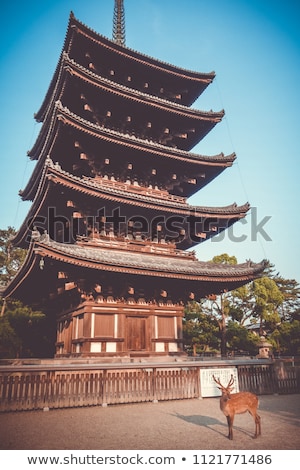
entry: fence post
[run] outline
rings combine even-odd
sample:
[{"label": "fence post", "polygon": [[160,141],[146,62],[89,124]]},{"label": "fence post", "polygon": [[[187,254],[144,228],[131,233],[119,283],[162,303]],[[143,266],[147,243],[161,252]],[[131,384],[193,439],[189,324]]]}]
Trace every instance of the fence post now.
[{"label": "fence post", "polygon": [[158,403],[157,392],[157,370],[154,366],[153,368],[152,377],[152,398],[153,396],[152,402],[154,403]]},{"label": "fence post", "polygon": [[107,407],[108,402],[107,401],[107,371],[105,368],[103,371],[102,394],[102,407]]},{"label": "fence post", "polygon": [[196,393],[197,397],[199,400],[202,399],[201,386],[201,379],[200,370],[200,366],[196,368],[195,378],[196,380]]}]

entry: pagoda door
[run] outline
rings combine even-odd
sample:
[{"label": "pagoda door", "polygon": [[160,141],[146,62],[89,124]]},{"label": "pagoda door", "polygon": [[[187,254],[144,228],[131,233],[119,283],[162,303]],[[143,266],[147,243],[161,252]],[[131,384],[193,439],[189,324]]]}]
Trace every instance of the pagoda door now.
[{"label": "pagoda door", "polygon": [[147,319],[144,317],[127,317],[127,347],[129,351],[145,351],[147,348],[146,331],[147,323]]}]

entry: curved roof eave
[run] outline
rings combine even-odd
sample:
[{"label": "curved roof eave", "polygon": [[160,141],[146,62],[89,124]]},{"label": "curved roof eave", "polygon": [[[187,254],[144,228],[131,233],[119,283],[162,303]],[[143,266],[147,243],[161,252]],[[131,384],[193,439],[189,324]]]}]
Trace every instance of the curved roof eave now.
[{"label": "curved roof eave", "polygon": [[[45,123],[51,119],[57,103],[63,101],[63,90],[67,85],[69,77],[77,77],[77,79],[82,80],[94,87],[101,88],[102,92],[114,95],[119,95],[122,100],[135,102],[142,106],[153,108],[157,112],[167,113],[174,118],[183,120],[185,127],[194,129],[194,135],[189,137],[189,142],[187,150],[189,150],[201,140],[202,140],[207,133],[211,131],[213,127],[223,119],[225,112],[224,110],[218,111],[204,111],[177,104],[161,98],[143,93],[119,84],[117,84],[107,79],[101,77],[70,60],[64,52],[58,75],[52,95],[49,99],[47,108],[44,113],[38,120]],[[30,155],[32,151],[27,152]]]},{"label": "curved roof eave", "polygon": [[205,215],[213,216],[217,215],[222,216],[243,216],[251,208],[248,202],[240,206],[235,203],[225,206],[214,207],[204,206],[194,206],[184,202],[175,203],[172,199],[169,201],[164,198],[160,198],[149,195],[144,195],[139,192],[136,193],[128,190],[127,188],[123,190],[113,186],[99,184],[93,179],[77,177],[58,167],[53,162],[48,165],[46,173],[48,179],[62,185],[97,198],[102,197],[109,196],[114,200],[121,202],[127,201],[130,205],[130,201],[140,207],[150,207],[156,210],[168,210],[169,207],[172,211],[181,212],[186,215],[195,215],[195,217]]},{"label": "curved roof eave", "polygon": [[73,23],[71,27],[76,27],[83,32],[94,41],[101,42],[106,45],[115,50],[120,54],[125,55],[134,60],[137,60],[143,63],[146,63],[150,66],[167,71],[176,75],[190,79],[201,81],[205,80],[212,81],[215,76],[215,72],[213,71],[207,73],[191,70],[181,67],[172,64],[142,53],[138,51],[119,44],[104,36],[94,30],[76,18],[72,11],[70,14],[70,23]]},{"label": "curved roof eave", "polygon": [[[117,250],[113,253],[110,248],[88,248],[73,244],[73,245],[60,243],[49,240],[48,242],[35,242],[31,244],[24,262],[17,274],[5,288],[2,294],[4,298],[12,296],[30,275],[31,271],[38,265],[40,258],[49,259],[62,263],[98,271],[98,270],[120,273],[143,275],[149,277],[159,277],[201,282],[248,282],[260,276],[265,266],[265,261],[254,263],[250,260],[245,263],[234,265],[227,265],[201,261],[195,259],[158,256],[152,254],[136,252],[129,252],[122,250]],[[46,263],[44,269],[48,269]]]},{"label": "curved roof eave", "polygon": [[28,156],[33,160],[38,160],[38,161],[26,186],[20,193],[23,200],[30,199],[44,166],[44,163],[50,148],[54,143],[59,131],[59,126],[61,122],[95,138],[102,139],[109,141],[115,144],[122,145],[155,155],[160,155],[163,157],[187,162],[187,164],[191,163],[219,168],[219,172],[216,170],[217,174],[227,167],[231,166],[236,158],[236,154],[225,155],[222,153],[210,156],[202,155],[178,149],[167,147],[155,142],[146,140],[96,125],[74,114],[66,108],[62,106],[60,102],[56,102],[53,114],[49,123],[45,122],[32,149],[28,152]]},{"label": "curved roof eave", "polygon": [[40,243],[36,244],[36,252],[41,256],[48,257],[73,264],[89,267],[96,269],[105,268],[127,272],[131,269],[138,272],[146,270],[145,274],[155,273],[155,275],[170,276],[176,275],[194,277],[207,280],[213,280],[226,277],[231,279],[240,278],[240,279],[260,273],[265,265],[264,262],[257,264],[250,261],[241,264],[229,265],[200,261],[196,259],[185,258],[181,259],[174,257],[166,257],[145,253],[116,250],[114,252],[109,248],[104,249],[98,248],[86,248],[79,245],[72,245],[50,241],[47,243]]},{"label": "curved roof eave", "polygon": [[[261,276],[266,265],[265,259],[259,263],[254,263],[250,260],[245,263],[234,265],[223,265],[210,262],[202,262],[196,259],[192,260],[183,260],[180,264],[175,258],[172,262],[161,256],[158,263],[158,257],[145,254],[133,253],[128,257],[124,258],[124,253],[115,253],[114,259],[110,258],[112,250],[97,250],[97,257],[92,250],[87,250],[75,245],[65,245],[50,241],[45,243],[32,243],[22,266],[16,275],[6,287],[1,292],[3,298],[13,297],[29,304],[42,301],[43,296],[48,296],[51,291],[51,282],[57,284],[57,270],[61,270],[62,264],[66,270],[71,269],[75,275],[82,275],[82,268],[99,275],[99,270],[108,272],[112,275],[125,273],[131,275],[144,276],[148,282],[152,279],[160,283],[162,279],[169,279],[173,281],[185,282],[199,293],[202,298],[211,293],[219,294],[225,290],[232,290]],[[35,292],[36,283],[40,283],[40,290]],[[43,272],[47,277],[47,284],[43,280]],[[50,279],[47,272],[48,266],[50,267]],[[43,266],[39,263],[43,257]]]},{"label": "curved roof eave", "polygon": [[30,221],[33,221],[38,214],[45,201],[47,198],[49,190],[49,182],[47,176],[47,167],[44,167],[42,175],[36,192],[35,197],[27,214],[15,236],[13,237],[12,241],[15,246],[23,246],[24,244],[23,242],[25,237],[28,235],[28,231],[30,227]]},{"label": "curved roof eave", "polygon": [[245,217],[250,208],[249,202],[239,207],[236,203],[222,207],[193,206],[186,203],[171,201],[167,201],[163,198],[159,199],[148,195],[142,198],[140,193],[136,193],[125,190],[124,191],[108,186],[101,186],[88,179],[82,179],[62,170],[52,162],[45,166],[43,174],[34,200],[28,213],[19,230],[14,238],[14,244],[23,246],[23,242],[28,233],[29,221],[35,219],[38,215],[50,190],[51,184],[59,184],[65,187],[97,199],[101,198],[120,203],[145,208],[149,210],[157,210],[161,212],[181,214],[182,217],[191,217],[218,218],[222,223],[221,230],[227,229],[227,223],[223,221],[232,221]]},{"label": "curved roof eave", "polygon": [[[53,76],[42,104],[39,110],[35,115],[36,119],[40,120],[45,111],[48,102],[53,92],[59,74],[60,64],[63,57],[63,53],[68,51],[72,42],[73,33],[75,28],[83,33],[94,42],[96,42],[110,48],[119,54],[126,55],[129,59],[140,62],[158,70],[162,70],[171,74],[177,75],[182,79],[195,81],[211,83],[215,77],[215,72],[203,73],[198,72],[182,68],[146,55],[124,46],[119,45],[113,41],[103,36],[76,19],[72,11],[69,18],[64,42],[59,61],[54,72]],[[194,101],[197,97],[197,96],[194,97]]]},{"label": "curved roof eave", "polygon": [[34,267],[36,257],[33,248],[34,244],[32,242],[26,254],[25,260],[19,270],[11,281],[4,288],[2,292],[2,297],[7,298],[13,296],[13,294],[29,275]]},{"label": "curved roof eave", "polygon": [[79,116],[71,111],[66,107],[64,107],[60,101],[56,101],[54,107],[50,122],[44,123],[32,149],[27,152],[31,159],[37,159],[42,150],[46,145],[44,142],[47,136],[51,136],[51,143],[53,139],[52,133],[55,121],[59,118],[64,122],[84,132],[97,137],[106,136],[107,140],[110,138],[120,143],[120,138],[123,145],[136,146],[143,147],[144,149],[156,154],[157,152],[171,158],[178,158],[182,157],[186,159],[213,164],[226,164],[231,163],[236,159],[236,154],[232,153],[226,156],[222,153],[211,156],[207,156],[167,146],[154,141],[145,139],[117,131],[91,122]]},{"label": "curved roof eave", "polygon": [[124,85],[103,77],[79,64],[68,56],[68,54],[64,52],[60,61],[57,79],[53,91],[51,98],[48,104],[48,109],[43,116],[43,121],[52,108],[51,104],[61,97],[61,90],[65,87],[67,74],[74,76],[93,86],[114,94],[118,93],[125,98],[140,102],[152,107],[162,108],[167,111],[196,118],[211,118],[215,120],[219,120],[223,117],[225,113],[223,109],[217,112],[200,110],[153,95],[141,91]]}]

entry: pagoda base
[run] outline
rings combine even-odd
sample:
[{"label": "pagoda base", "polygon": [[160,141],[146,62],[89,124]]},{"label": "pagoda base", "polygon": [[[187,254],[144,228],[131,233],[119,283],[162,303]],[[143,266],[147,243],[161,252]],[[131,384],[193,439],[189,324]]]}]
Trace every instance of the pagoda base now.
[{"label": "pagoda base", "polygon": [[74,308],[60,314],[57,321],[57,327],[56,358],[70,357],[129,358],[127,359],[158,357],[171,357],[184,355],[183,351],[182,330],[183,305],[174,304],[169,302],[160,304],[143,302],[109,301],[96,301],[86,300]]}]

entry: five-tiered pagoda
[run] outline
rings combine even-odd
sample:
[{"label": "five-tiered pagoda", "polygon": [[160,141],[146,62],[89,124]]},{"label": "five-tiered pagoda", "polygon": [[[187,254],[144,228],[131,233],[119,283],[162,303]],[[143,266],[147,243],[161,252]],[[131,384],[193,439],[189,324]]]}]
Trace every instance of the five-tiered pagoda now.
[{"label": "five-tiered pagoda", "polygon": [[218,265],[197,260],[191,248],[221,232],[246,215],[250,205],[218,207],[192,206],[187,199],[233,164],[236,155],[203,156],[190,151],[222,119],[224,112],[205,112],[191,108],[192,104],[214,79],[214,73],[197,73],[165,63],[125,47],[124,11],[122,0],[115,0],[113,40],[107,39],[80,22],[71,13],[61,56],[43,103],[35,118],[42,126],[34,146],[27,154],[37,162],[28,184],[21,193],[22,199],[32,201],[31,209],[14,240],[14,244],[28,249],[27,257],[21,269],[6,289],[4,297],[11,296],[42,309],[57,318],[56,357],[79,356],[166,356],[182,354],[182,321],[184,305],[190,299],[197,299],[241,286],[257,277],[262,270],[263,264]]}]

